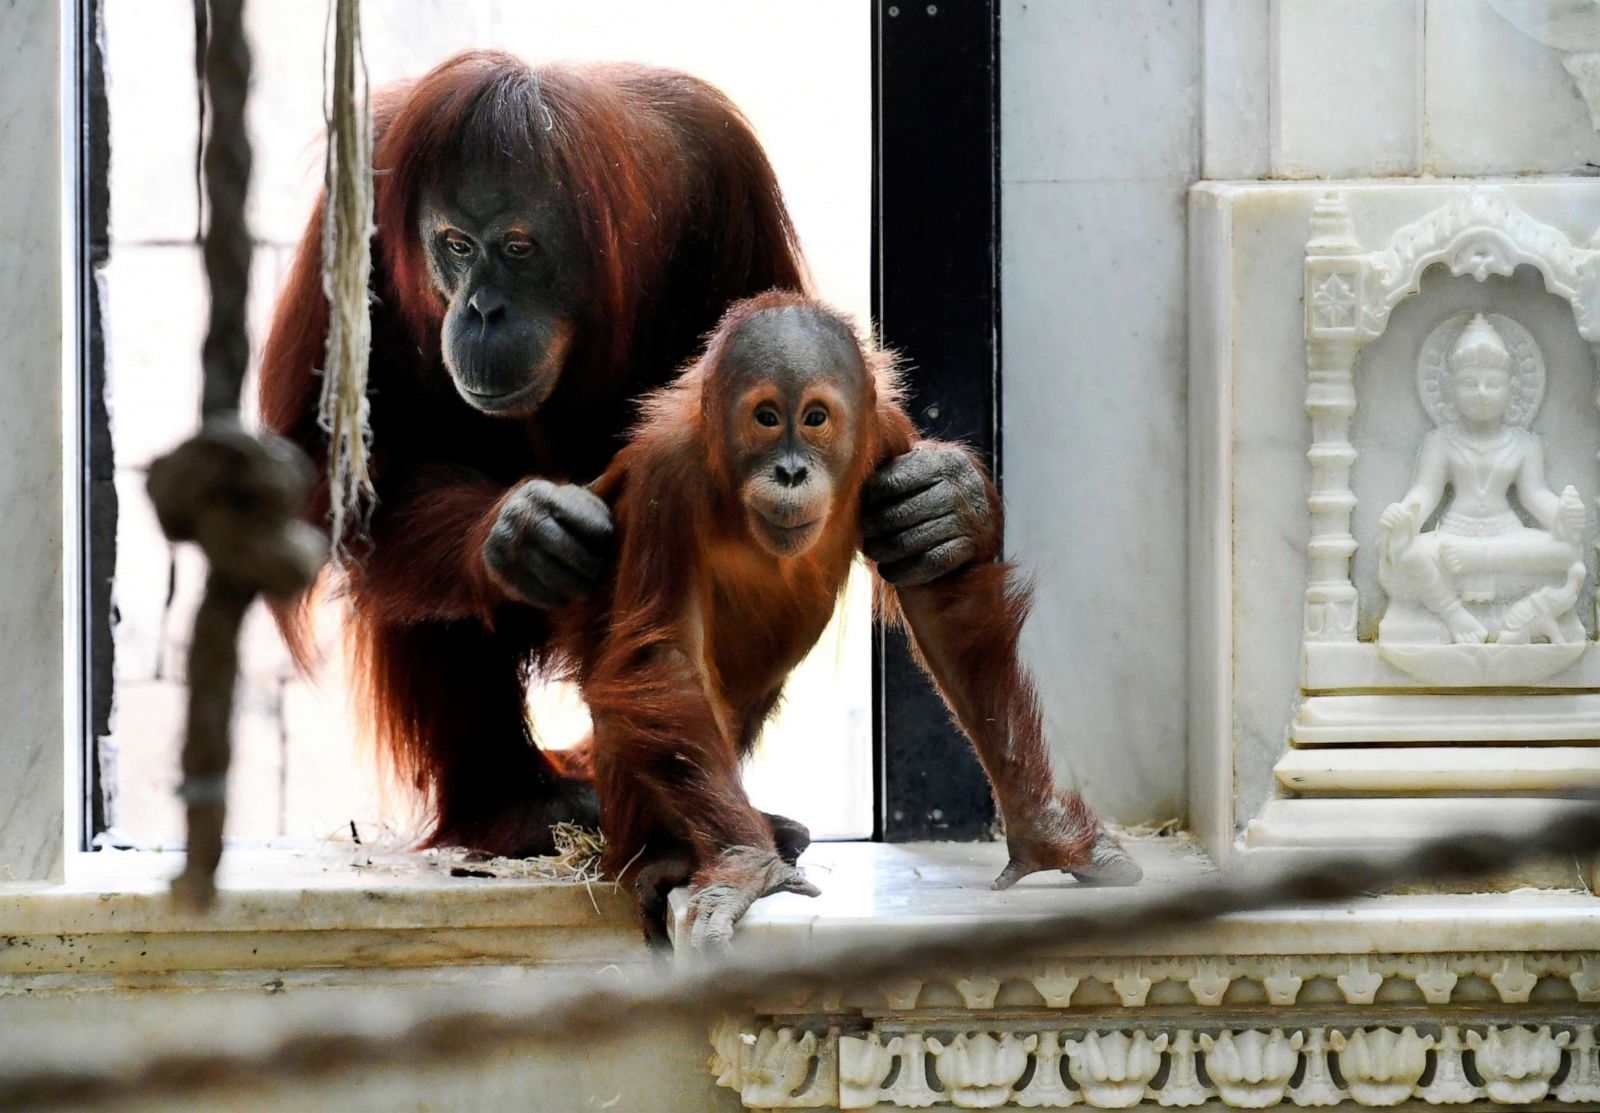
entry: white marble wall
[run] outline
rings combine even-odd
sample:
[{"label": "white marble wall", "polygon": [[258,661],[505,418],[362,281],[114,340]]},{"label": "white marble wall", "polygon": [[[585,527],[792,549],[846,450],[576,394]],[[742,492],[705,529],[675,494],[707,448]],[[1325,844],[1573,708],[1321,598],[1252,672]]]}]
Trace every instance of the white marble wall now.
[{"label": "white marble wall", "polygon": [[1002,7],[1003,338],[1004,472],[1009,553],[1037,575],[1037,604],[1024,646],[1038,675],[1058,770],[1079,784],[1106,814],[1125,823],[1181,816],[1185,787],[1185,309],[1185,192],[1198,172],[1200,22],[1198,5],[1149,0],[1110,4],[1081,0],[1010,0]]},{"label": "white marble wall", "polygon": [[65,747],[63,681],[63,494],[62,407],[62,258],[60,67],[60,13],[57,5],[33,0],[0,0],[0,153],[0,340],[0,381],[6,385],[7,401],[0,409],[0,626],[0,879],[58,877],[62,864]]},{"label": "white marble wall", "polygon": [[1564,52],[1516,28],[1501,11],[1531,26],[1546,24],[1565,6],[1552,0],[1202,0],[1203,176],[1208,179],[1335,178],[1424,174],[1450,176],[1581,172],[1586,163],[1600,161],[1600,139],[1573,78],[1563,66]]},{"label": "white marble wall", "polygon": [[[1190,4],[1010,0],[1002,9],[1004,463],[1011,553],[1039,572],[1038,613],[1026,636],[1061,765],[1114,817],[1129,821],[1184,812],[1183,792],[1217,802],[1234,798],[1233,771],[1183,761],[1184,737],[1234,713],[1232,706],[1185,702],[1185,676],[1216,672],[1230,619],[1189,606],[1184,566],[1186,549],[1212,544],[1216,493],[1191,486],[1185,456],[1209,451],[1204,441],[1217,399],[1189,398],[1186,253],[1206,249],[1186,236],[1181,196],[1196,179],[1356,178],[1570,172],[1600,158],[1600,138],[1560,50],[1535,40],[1496,11],[1538,5],[1537,0],[1205,0]],[[1233,275],[1242,284],[1272,273],[1283,312],[1298,313],[1299,278],[1268,271]],[[1257,725],[1244,713],[1241,731],[1273,732],[1293,692]],[[1187,488],[1205,508],[1186,516]],[[1240,784],[1246,798],[1266,788]]]}]

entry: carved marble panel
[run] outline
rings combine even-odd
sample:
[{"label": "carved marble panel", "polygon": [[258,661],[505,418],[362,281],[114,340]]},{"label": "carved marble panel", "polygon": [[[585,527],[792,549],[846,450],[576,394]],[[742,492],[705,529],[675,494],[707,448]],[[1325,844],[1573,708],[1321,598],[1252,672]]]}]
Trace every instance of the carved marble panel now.
[{"label": "carved marble panel", "polygon": [[[1222,766],[1194,777],[1191,807],[1210,851],[1226,859],[1242,826],[1272,797],[1280,825],[1297,795],[1389,796],[1401,801],[1439,793],[1554,795],[1600,779],[1599,729],[1600,648],[1595,641],[1596,498],[1600,496],[1600,242],[1594,238],[1600,188],[1574,180],[1543,183],[1341,183],[1336,186],[1197,186],[1192,204],[1195,296],[1191,318],[1194,498],[1228,525],[1194,554],[1195,624],[1232,644],[1220,670],[1197,670],[1190,702],[1197,715],[1190,767]],[[1294,223],[1302,239],[1298,302],[1284,293]],[[1435,769],[1422,768],[1418,751],[1374,759],[1389,743],[1431,746]],[[1564,746],[1522,770],[1516,747],[1529,742]],[[1463,742],[1486,750],[1458,767],[1447,751]],[[1299,621],[1288,617],[1289,583],[1299,580]],[[1297,385],[1284,378],[1288,365],[1304,368]],[[1302,756],[1299,747],[1345,746]]]}]

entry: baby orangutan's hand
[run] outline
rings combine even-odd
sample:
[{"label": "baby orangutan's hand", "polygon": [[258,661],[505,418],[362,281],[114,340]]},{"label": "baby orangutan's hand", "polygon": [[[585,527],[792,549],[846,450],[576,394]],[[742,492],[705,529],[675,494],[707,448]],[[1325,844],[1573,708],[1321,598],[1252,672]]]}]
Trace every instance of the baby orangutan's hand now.
[{"label": "baby orangutan's hand", "polygon": [[799,868],[783,860],[775,851],[765,848],[737,846],[723,851],[716,859],[696,873],[691,884],[687,917],[690,950],[726,952],[731,946],[734,926],[757,898],[779,892],[791,892],[813,897],[820,895],[820,890],[806,879]]}]

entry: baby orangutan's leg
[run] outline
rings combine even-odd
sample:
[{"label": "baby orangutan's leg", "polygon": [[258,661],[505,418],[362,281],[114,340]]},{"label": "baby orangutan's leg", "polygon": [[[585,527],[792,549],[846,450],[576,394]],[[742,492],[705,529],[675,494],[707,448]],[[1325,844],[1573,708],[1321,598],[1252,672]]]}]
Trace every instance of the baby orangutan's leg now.
[{"label": "baby orangutan's leg", "polygon": [[973,745],[993,786],[1007,836],[1009,860],[993,888],[1006,889],[1028,873],[1049,869],[1064,869],[1082,881],[1132,885],[1143,873],[1077,794],[1055,790],[1035,688],[1018,657],[1018,639],[1030,600],[1027,590],[1011,581],[1009,567],[995,562],[969,565],[927,585],[897,588],[897,596],[922,662]]},{"label": "baby orangutan's leg", "polygon": [[809,836],[800,825],[758,812],[748,801],[738,775],[738,759],[689,660],[676,650],[662,650],[649,663],[637,664],[616,684],[593,680],[585,691],[595,724],[595,770],[607,847],[607,868],[625,884],[633,884],[648,937],[652,934],[651,920],[664,923],[664,895],[672,885],[687,879],[690,885],[688,920],[692,948],[725,948],[731,941],[734,924],[757,898],[777,891],[818,894],[775,843],[774,828],[780,826],[784,849],[797,856]]}]

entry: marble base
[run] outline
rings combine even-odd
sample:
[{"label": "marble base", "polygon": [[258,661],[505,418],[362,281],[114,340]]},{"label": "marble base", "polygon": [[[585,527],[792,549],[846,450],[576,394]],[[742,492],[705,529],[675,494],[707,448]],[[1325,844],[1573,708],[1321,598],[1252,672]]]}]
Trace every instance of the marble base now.
[{"label": "marble base", "polygon": [[[1243,846],[1249,850],[1268,848],[1297,850],[1386,851],[1454,831],[1488,831],[1512,833],[1549,820],[1565,809],[1586,807],[1583,803],[1549,797],[1480,797],[1460,796],[1410,799],[1286,799],[1271,801],[1247,827]],[[1587,883],[1581,874],[1573,874],[1565,884],[1582,885]]]},{"label": "marble base", "polygon": [[1382,694],[1307,696],[1301,704],[1289,730],[1290,743],[1297,746],[1340,745],[1367,743],[1419,743],[1492,744],[1565,742],[1600,746],[1600,693],[1545,695],[1510,694],[1444,695]]},{"label": "marble base", "polygon": [[[1389,647],[1370,642],[1311,643],[1304,647],[1302,685],[1308,691],[1365,690],[1414,690],[1486,687],[1479,675],[1473,669],[1430,670],[1425,674],[1405,658],[1408,652],[1415,656],[1421,647]],[[1470,647],[1467,652],[1489,657],[1509,648],[1520,652],[1500,656],[1551,656],[1554,667],[1540,668],[1537,663],[1513,680],[1516,686],[1543,690],[1600,689],[1600,645],[1589,643],[1580,646],[1548,645],[1506,647],[1489,645]],[[1426,647],[1426,651],[1442,657],[1437,651],[1443,647]]]},{"label": "marble base", "polygon": [[167,886],[182,864],[182,853],[100,851],[70,858],[65,884],[0,884],[0,996],[63,992],[249,988],[264,985],[357,986],[458,980],[462,968],[521,968],[551,961],[642,962],[647,957],[627,898],[611,883],[572,884],[511,877],[456,876],[450,858],[331,843],[318,849],[228,850],[223,857],[216,906],[201,920],[174,907]]},{"label": "marble base", "polygon": [[1335,795],[1396,795],[1405,796],[1483,792],[1553,794],[1585,789],[1600,790],[1600,747],[1409,746],[1405,747],[1319,748],[1293,748],[1276,764],[1274,773],[1285,790],[1302,796]]}]

